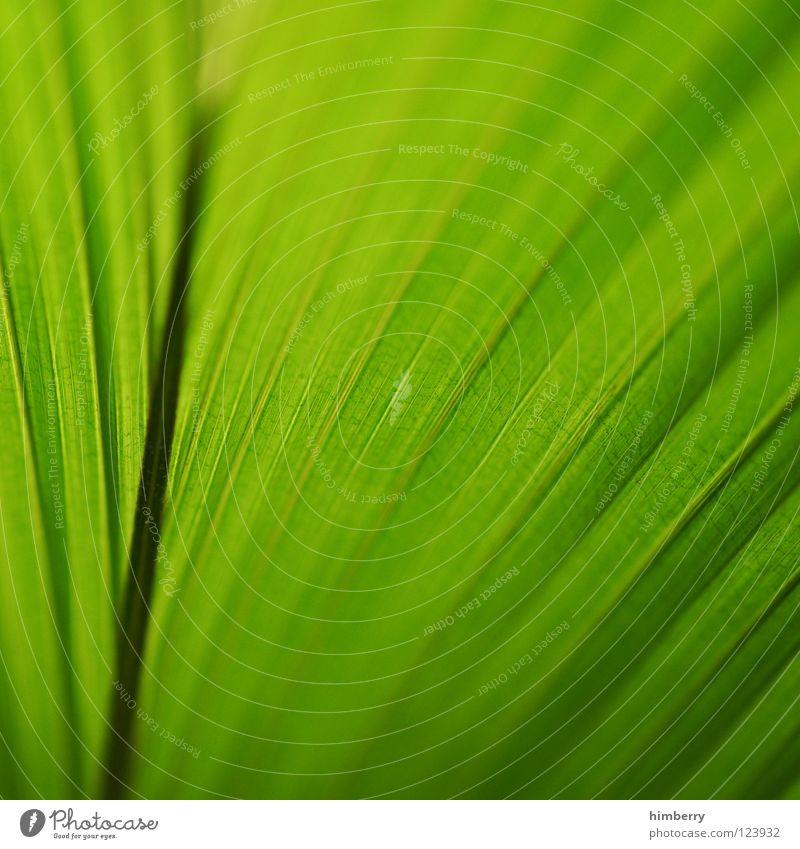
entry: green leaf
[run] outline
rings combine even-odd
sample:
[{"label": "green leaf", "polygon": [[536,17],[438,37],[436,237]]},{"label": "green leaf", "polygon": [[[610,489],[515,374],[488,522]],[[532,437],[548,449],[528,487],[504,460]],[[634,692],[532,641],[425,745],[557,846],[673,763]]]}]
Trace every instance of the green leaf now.
[{"label": "green leaf", "polygon": [[788,4],[577,4],[567,10],[508,0],[479,4],[303,4],[282,10],[266,3],[72,4],[64,12],[46,0],[5,9],[0,26],[3,309],[2,577],[0,793],[13,796],[274,797],[796,797],[798,608],[798,280],[797,12]]}]

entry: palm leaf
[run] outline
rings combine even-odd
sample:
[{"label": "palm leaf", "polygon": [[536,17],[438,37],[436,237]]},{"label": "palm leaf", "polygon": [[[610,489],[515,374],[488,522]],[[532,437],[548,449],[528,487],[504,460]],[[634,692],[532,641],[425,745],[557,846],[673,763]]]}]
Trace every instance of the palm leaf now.
[{"label": "palm leaf", "polygon": [[[72,5],[63,13],[50,0],[2,12],[2,255],[5,279],[2,401],[8,437],[3,443],[2,794],[197,797],[705,797],[796,796],[798,423],[797,270],[797,12],[789,5],[580,3],[567,10],[505,0],[469,5],[365,2],[277,9],[270,4]],[[53,455],[64,523],[53,500]]]}]

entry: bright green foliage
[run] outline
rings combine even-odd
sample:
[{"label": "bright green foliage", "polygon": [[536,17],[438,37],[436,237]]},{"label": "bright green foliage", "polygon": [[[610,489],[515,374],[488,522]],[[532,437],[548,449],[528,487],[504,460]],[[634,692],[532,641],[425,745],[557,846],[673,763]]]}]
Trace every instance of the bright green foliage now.
[{"label": "bright green foliage", "polygon": [[[189,3],[12,0],[0,10],[0,246],[3,268],[0,399],[0,540],[0,793],[8,797],[102,795],[109,769],[138,797],[797,797],[800,712],[798,512],[800,501],[798,215],[798,12],[785,0],[669,4],[480,2]],[[159,544],[137,686],[128,765],[105,761],[118,676],[116,649],[137,526]],[[148,426],[160,409],[175,425],[164,508],[142,511],[138,490]],[[177,367],[178,392],[160,392],[159,374]]]}]

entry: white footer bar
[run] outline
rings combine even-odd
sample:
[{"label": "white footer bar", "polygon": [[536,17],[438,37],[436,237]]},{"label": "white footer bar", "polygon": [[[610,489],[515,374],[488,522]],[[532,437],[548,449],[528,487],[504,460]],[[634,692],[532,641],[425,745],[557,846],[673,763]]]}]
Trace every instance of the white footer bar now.
[{"label": "white footer bar", "polygon": [[509,801],[180,801],[22,801],[0,801],[0,846],[22,846],[80,844],[153,847],[213,846],[234,847],[315,847],[357,849],[452,849],[483,849],[577,847],[610,847],[614,849],[695,846],[788,849],[800,848],[800,801]]}]

